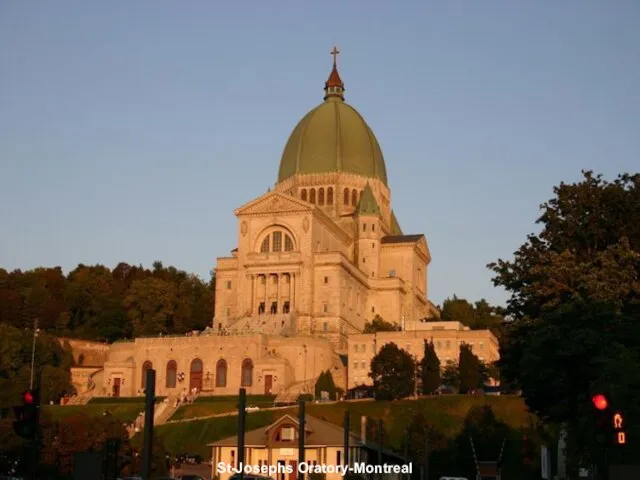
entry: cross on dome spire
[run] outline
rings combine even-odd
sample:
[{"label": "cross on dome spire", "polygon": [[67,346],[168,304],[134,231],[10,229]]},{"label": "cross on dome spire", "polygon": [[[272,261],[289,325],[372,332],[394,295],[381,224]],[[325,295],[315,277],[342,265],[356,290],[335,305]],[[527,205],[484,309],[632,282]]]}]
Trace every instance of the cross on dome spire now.
[{"label": "cross on dome spire", "polygon": [[338,51],[336,46],[334,46],[332,51],[330,53],[333,57],[333,62],[335,68],[337,64],[337,55],[341,53]]},{"label": "cross on dome spire", "polygon": [[328,79],[325,83],[325,95],[324,100],[335,99],[344,101],[344,85],[337,71],[337,55],[340,53],[335,45],[330,53],[333,57],[333,68]]}]

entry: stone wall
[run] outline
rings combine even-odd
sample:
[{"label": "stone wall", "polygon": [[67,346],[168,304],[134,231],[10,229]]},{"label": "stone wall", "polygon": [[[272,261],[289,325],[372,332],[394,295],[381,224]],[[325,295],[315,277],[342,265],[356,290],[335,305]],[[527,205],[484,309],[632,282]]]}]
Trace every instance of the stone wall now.
[{"label": "stone wall", "polygon": [[[270,394],[277,394],[295,383],[317,378],[321,372],[331,368],[334,362],[334,349],[330,341],[324,338],[271,336],[255,334],[222,336],[212,335],[139,338],[130,342],[120,342],[113,344],[105,370],[99,395],[112,395],[114,383],[119,385],[119,396],[140,396],[144,384],[142,378],[145,364],[156,370],[156,394],[162,397],[193,389],[192,368],[199,360],[202,365],[202,392],[209,395],[235,395],[240,387],[246,388],[249,395],[266,394],[270,384]],[[254,367],[249,384],[242,384],[243,364],[249,360]],[[219,367],[221,360],[226,364],[226,383],[218,382],[217,377],[220,373]],[[172,386],[168,369],[170,362],[174,362],[178,380]]]},{"label": "stone wall", "polygon": [[110,349],[110,345],[106,343],[85,340],[60,337],[56,339],[64,347],[70,347],[76,366],[87,366],[94,367],[103,366],[109,355]]}]

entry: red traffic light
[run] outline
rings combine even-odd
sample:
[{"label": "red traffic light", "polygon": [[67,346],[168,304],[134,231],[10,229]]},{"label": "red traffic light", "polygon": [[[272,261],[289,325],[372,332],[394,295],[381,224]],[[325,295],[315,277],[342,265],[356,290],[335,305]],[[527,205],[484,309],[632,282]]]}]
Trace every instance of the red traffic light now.
[{"label": "red traffic light", "polygon": [[32,405],[33,404],[35,400],[33,392],[29,390],[28,390],[23,393],[23,402],[28,405]]},{"label": "red traffic light", "polygon": [[601,410],[606,410],[609,406],[607,398],[603,395],[601,394],[597,394],[592,397],[592,401],[596,409]]}]

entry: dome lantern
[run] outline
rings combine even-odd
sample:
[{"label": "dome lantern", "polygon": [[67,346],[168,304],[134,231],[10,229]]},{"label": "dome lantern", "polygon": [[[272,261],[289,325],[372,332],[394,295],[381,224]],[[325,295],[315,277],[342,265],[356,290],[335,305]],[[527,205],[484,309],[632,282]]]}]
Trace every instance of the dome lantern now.
[{"label": "dome lantern", "polygon": [[324,87],[325,95],[324,100],[332,99],[338,99],[344,102],[344,84],[341,79],[337,70],[337,55],[340,53],[334,45],[333,49],[330,53],[333,57],[333,68],[328,79],[325,83],[325,89]]}]

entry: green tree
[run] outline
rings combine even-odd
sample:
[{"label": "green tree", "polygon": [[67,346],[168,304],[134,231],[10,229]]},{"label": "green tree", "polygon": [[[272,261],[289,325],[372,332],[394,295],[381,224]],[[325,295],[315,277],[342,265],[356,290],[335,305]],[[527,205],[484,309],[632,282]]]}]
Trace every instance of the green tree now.
[{"label": "green tree", "polygon": [[[494,283],[510,292],[507,309],[511,319],[501,346],[499,363],[502,379],[520,388],[530,409],[546,420],[559,423],[566,422],[573,445],[568,446],[572,452],[587,448],[593,450],[589,397],[595,389],[605,389],[613,394],[617,405],[624,405],[629,401],[621,392],[638,391],[640,379],[640,318],[637,301],[640,291],[640,175],[621,175],[611,183],[590,172],[583,172],[583,180],[573,184],[562,183],[554,189],[555,196],[541,206],[542,212],[538,222],[542,227],[540,233],[529,235],[526,241],[515,253],[513,260],[500,260],[488,266],[495,272]],[[628,416],[640,415],[640,407],[628,404]],[[615,374],[617,367],[626,372]]]},{"label": "green tree", "polygon": [[415,386],[416,365],[412,356],[404,350],[399,348],[395,343],[389,343],[384,345],[372,360],[370,376],[373,380],[374,395],[377,400],[391,400],[404,398],[413,394]]},{"label": "green tree", "polygon": [[460,384],[460,393],[467,393],[476,390],[480,384],[480,363],[478,358],[473,353],[471,347],[467,344],[463,343],[460,347],[459,360]]},{"label": "green tree", "polygon": [[447,321],[458,321],[466,325],[470,325],[474,323],[474,310],[473,305],[466,300],[459,298],[454,294],[452,298],[445,299],[441,310],[441,319]]},{"label": "green tree", "polygon": [[[417,413],[410,417],[406,430],[404,440],[409,458],[414,462],[414,466],[423,464],[427,452],[429,456],[429,468],[430,472],[437,471],[441,471],[449,466],[442,465],[442,454],[449,446],[449,442],[443,433],[421,413]],[[425,445],[428,449],[428,452],[425,451]]]},{"label": "green tree", "polygon": [[448,386],[457,390],[460,388],[460,373],[459,366],[457,362],[452,360],[448,360],[445,365],[442,372],[442,384]]},{"label": "green tree", "polygon": [[614,182],[608,182],[587,170],[582,181],[572,184],[562,183],[554,189],[555,197],[541,205],[542,214],[536,222],[542,226],[541,233],[528,235],[526,242],[515,252],[513,261],[501,260],[488,265],[495,274],[493,283],[504,288],[511,294],[506,311],[515,319],[540,318],[543,312],[556,311],[567,302],[582,300],[591,303],[608,303],[620,307],[637,298],[640,290],[637,274],[640,248],[640,174],[619,176]]},{"label": "green tree", "polygon": [[471,478],[475,477],[476,469],[474,460],[474,453],[470,445],[472,440],[476,458],[484,460],[498,460],[503,445],[509,434],[509,428],[505,423],[498,419],[489,405],[471,407],[465,419],[462,430],[455,440],[456,447],[459,457],[459,465],[464,468],[464,472]]},{"label": "green tree", "polygon": [[422,390],[424,394],[430,394],[436,391],[439,387],[441,383],[440,370],[440,361],[437,356],[433,342],[427,342],[425,339],[424,344],[424,356],[421,362],[421,370]]},{"label": "green tree", "polygon": [[334,382],[333,377],[330,371],[326,370],[321,373],[318,378],[315,385],[315,394],[316,398],[321,398],[322,394],[321,392],[325,391],[329,394],[329,398],[333,400],[337,400],[338,390]]},{"label": "green tree", "polygon": [[371,322],[366,322],[363,333],[372,333],[390,331],[398,331],[399,327],[395,324],[388,322],[384,320],[377,314]]},{"label": "green tree", "polygon": [[132,322],[134,336],[165,334],[182,326],[175,323],[180,317],[180,308],[184,305],[179,299],[177,290],[175,285],[159,278],[149,278],[133,282],[127,293],[124,303],[128,315]]},{"label": "green tree", "polygon": [[500,338],[502,331],[502,324],[504,320],[503,311],[501,307],[492,306],[484,299],[479,300],[473,304],[466,300],[458,297],[454,294],[452,298],[445,299],[441,311],[441,319],[447,321],[459,321],[473,330],[482,329],[489,329]]}]

